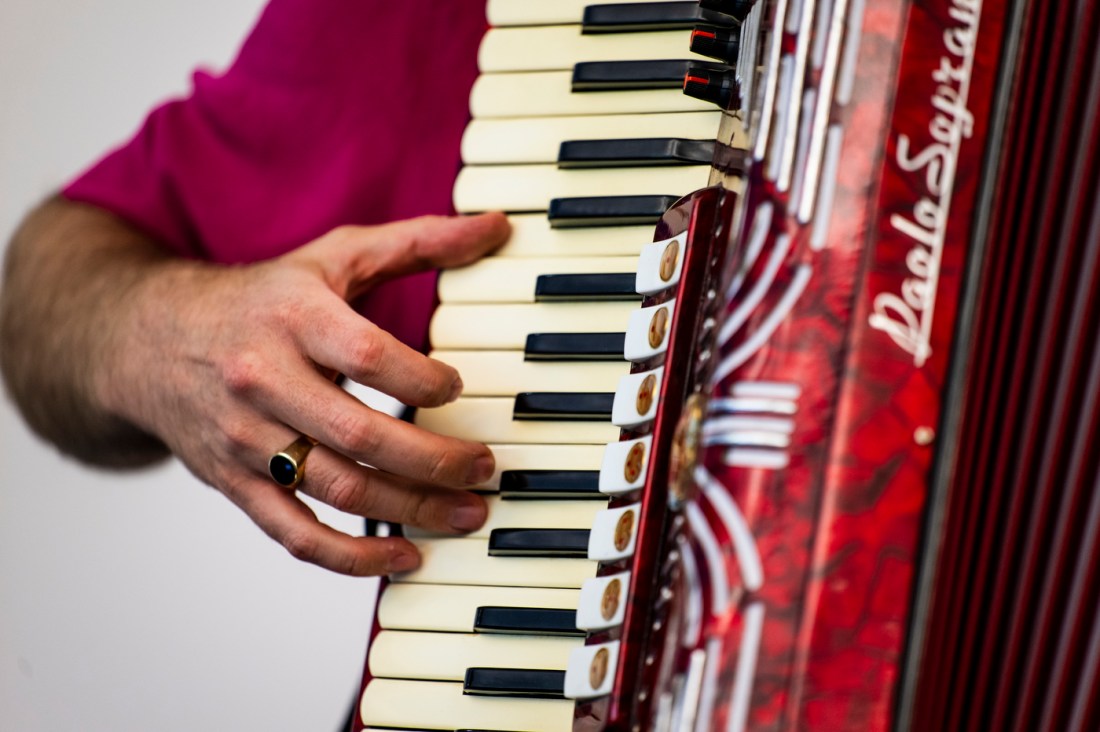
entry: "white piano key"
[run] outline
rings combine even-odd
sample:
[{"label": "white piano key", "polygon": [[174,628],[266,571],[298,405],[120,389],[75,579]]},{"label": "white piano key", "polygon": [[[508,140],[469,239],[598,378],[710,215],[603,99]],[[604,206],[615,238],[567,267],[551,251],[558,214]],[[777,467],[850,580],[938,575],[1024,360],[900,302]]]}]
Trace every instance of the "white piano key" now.
[{"label": "white piano key", "polygon": [[555,609],[577,609],[581,594],[578,590],[519,587],[505,587],[390,583],[382,593],[378,608],[378,618],[381,628],[391,630],[427,630],[443,632],[473,632],[477,608],[485,606],[546,608]]},{"label": "white piano key", "polygon": [[562,670],[566,668],[571,651],[583,645],[583,639],[568,637],[459,633],[443,633],[382,630],[371,642],[368,658],[369,671],[376,677],[455,681],[463,681],[467,667],[520,668]]},{"label": "white piano key", "polygon": [[[488,516],[482,527],[465,535],[466,537],[488,539],[491,531],[498,528],[525,529],[559,528],[564,529],[590,529],[597,515],[606,505],[606,501],[581,499],[577,500],[504,500],[497,496],[487,496]],[[443,538],[451,535],[438,533],[406,525],[404,532],[408,538]]]},{"label": "white piano key", "polygon": [[636,427],[654,419],[657,409],[663,376],[663,366],[656,369],[627,375],[621,379],[615,393],[612,416],[612,423],[619,427],[626,428]]},{"label": "white piano key", "polygon": [[663,304],[641,308],[631,314],[625,335],[624,356],[627,360],[634,362],[644,361],[667,351],[672,320],[675,309],[675,301],[670,301]]},{"label": "white piano key", "polygon": [[713,110],[713,104],[686,95],[679,89],[654,89],[573,93],[571,87],[572,75],[570,71],[485,74],[478,77],[471,90],[470,109],[474,118],[531,117],[707,111]]},{"label": "white piano key", "polygon": [[612,495],[618,495],[642,488],[645,482],[649,457],[652,450],[652,435],[636,439],[609,443],[605,448],[599,476],[600,491]]},{"label": "white piano key", "polygon": [[719,129],[722,113],[715,111],[659,114],[599,115],[563,117],[533,117],[494,119],[474,119],[466,127],[462,141],[462,159],[465,164],[482,164],[553,163],[557,161],[561,142],[573,140],[600,140],[672,137],[690,139],[714,139]]},{"label": "white piano key", "polygon": [[601,511],[594,519],[589,537],[588,558],[594,561],[609,562],[615,561],[631,556],[635,550],[641,503],[630,504],[630,505]]},{"label": "white piano key", "polygon": [[631,574],[629,571],[593,578],[585,582],[581,589],[577,607],[577,627],[590,632],[604,630],[622,625],[629,595]]},{"label": "white piano key", "polygon": [[571,699],[588,699],[610,694],[615,675],[620,647],[620,641],[612,641],[607,643],[582,647],[572,652],[566,672],[565,685],[565,696]]},{"label": "white piano key", "polygon": [[514,399],[506,397],[463,397],[452,403],[438,408],[417,410],[415,424],[432,432],[486,443],[551,444],[594,444],[610,442],[619,436],[619,428],[611,423],[602,421],[569,421],[513,420]]},{"label": "white piano key", "polygon": [[686,249],[687,232],[683,232],[675,237],[648,244],[642,249],[636,269],[636,288],[639,293],[645,295],[652,295],[674,286],[680,281]]},{"label": "white piano key", "polygon": [[441,305],[436,311],[430,323],[430,338],[433,348],[455,350],[522,350],[525,346],[527,335],[537,333],[580,333],[623,332],[633,311],[637,310],[637,304],[632,302],[593,302],[589,303],[548,303],[500,305],[466,304]]},{"label": "white piano key", "polygon": [[553,165],[515,165],[511,166],[467,166],[460,171],[454,186],[454,204],[457,211],[464,213],[500,210],[514,212],[546,211],[552,199],[563,197],[650,195],[685,195],[706,186],[711,168],[707,165],[618,168],[560,169]]},{"label": "white piano key", "polygon": [[585,62],[658,60],[672,60],[679,59],[703,61],[708,59],[690,51],[688,34],[681,30],[603,34],[581,34],[581,24],[551,26],[490,28],[482,40],[478,54],[478,62],[480,73],[571,70],[575,64]]},{"label": "white piano key", "polygon": [[539,276],[546,274],[608,273],[633,273],[639,265],[636,257],[623,256],[619,257],[543,258],[511,258],[489,257],[463,268],[444,271],[439,278],[438,291],[441,303],[477,303],[492,302],[511,303],[534,302],[536,283]]},{"label": "white piano key", "polygon": [[431,357],[456,368],[464,383],[463,396],[511,396],[524,391],[547,391],[570,392],[588,391],[613,392],[621,377],[629,373],[630,365],[626,360],[618,362],[571,362],[525,361],[523,351],[433,351]]},{"label": "white piano key", "polygon": [[[584,10],[588,5],[593,4],[592,0],[554,0],[554,2],[533,2],[529,0],[489,0],[487,14],[490,25],[499,26],[545,25],[556,24],[579,23],[583,20]],[[618,4],[639,1],[637,0],[600,0],[599,4]],[[658,0],[640,0],[644,2],[652,2]]]},{"label": "white piano key", "polygon": [[520,729],[530,732],[565,732],[571,729],[574,705],[570,700],[480,696],[464,695],[462,683],[414,681],[389,679],[374,679],[369,682],[360,700],[360,717],[364,724],[387,728],[440,730],[473,729],[506,730]]},{"label": "white piano key", "polygon": [[391,577],[394,581],[429,584],[484,585],[579,589],[586,579],[595,576],[597,564],[587,559],[544,558],[532,557],[489,557],[488,552],[488,541],[483,539],[450,538],[446,539],[412,539],[421,554],[421,564],[417,569]]},{"label": "white piano key", "polygon": [[643,245],[652,239],[653,226],[592,227],[557,229],[551,228],[546,214],[516,214],[508,217],[513,232],[508,242],[494,253],[494,257],[578,257],[637,256]]},{"label": "white piano key", "polygon": [[499,490],[501,472],[513,470],[600,470],[603,461],[604,447],[600,445],[569,444],[561,445],[534,445],[496,444],[490,446],[496,461],[495,473],[487,484],[475,487],[479,489]]}]

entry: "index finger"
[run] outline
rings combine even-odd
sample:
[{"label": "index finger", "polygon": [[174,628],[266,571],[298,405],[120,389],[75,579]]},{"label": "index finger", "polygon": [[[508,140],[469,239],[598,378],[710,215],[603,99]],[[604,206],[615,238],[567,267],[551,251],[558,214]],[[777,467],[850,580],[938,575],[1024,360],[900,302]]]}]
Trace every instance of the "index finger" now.
[{"label": "index finger", "polygon": [[470,263],[502,245],[510,234],[510,226],[504,214],[495,212],[470,216],[426,216],[378,226],[362,227],[350,226],[341,228],[288,256],[315,258],[324,269],[326,279],[337,293],[351,300],[382,281],[403,275],[438,268],[455,267]]}]

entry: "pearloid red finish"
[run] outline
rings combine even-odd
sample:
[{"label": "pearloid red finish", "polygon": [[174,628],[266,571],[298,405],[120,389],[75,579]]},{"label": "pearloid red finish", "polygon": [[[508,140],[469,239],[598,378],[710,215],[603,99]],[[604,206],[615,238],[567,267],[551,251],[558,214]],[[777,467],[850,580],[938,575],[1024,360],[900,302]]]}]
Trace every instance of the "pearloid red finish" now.
[{"label": "pearloid red finish", "polygon": [[[766,295],[731,340],[719,349],[717,361],[745,345],[781,306],[783,294],[809,271],[809,282],[766,344],[714,388],[714,398],[730,396],[736,382],[783,382],[800,387],[786,468],[736,467],[724,463],[724,446],[708,450],[705,466],[725,487],[749,527],[764,576],[758,590],[738,592],[739,575],[731,571],[735,602],[711,627],[722,643],[724,689],[710,727],[724,727],[733,715],[745,713],[748,730],[838,729],[886,730],[893,720],[934,445],[926,443],[939,423],[944,380],[952,347],[957,297],[967,253],[1000,40],[1001,9],[987,7],[983,13],[966,106],[974,121],[958,144],[952,189],[935,196],[940,176],[929,172],[929,160],[946,165],[947,153],[937,153],[929,125],[937,113],[931,101],[941,83],[932,76],[946,62],[944,33],[960,24],[949,12],[959,3],[941,2],[867,2],[852,102],[833,111],[832,121],[844,127],[836,196],[826,245],[818,252],[810,247],[810,230],[796,219],[784,194],[765,179],[759,166],[751,172],[746,220],[740,225],[742,247],[766,203],[775,210],[766,247],[728,309],[731,313],[746,301],[751,282],[763,276],[767,255],[788,235],[792,245]],[[868,320],[885,294],[916,299],[931,249],[896,224],[898,215],[912,220],[930,209],[913,210],[922,199],[949,208],[932,308],[927,359],[908,352]],[[738,709],[732,697],[751,607],[764,617],[747,708]],[[736,549],[726,543],[727,568],[736,563]],[[730,271],[738,270],[739,247]]]}]

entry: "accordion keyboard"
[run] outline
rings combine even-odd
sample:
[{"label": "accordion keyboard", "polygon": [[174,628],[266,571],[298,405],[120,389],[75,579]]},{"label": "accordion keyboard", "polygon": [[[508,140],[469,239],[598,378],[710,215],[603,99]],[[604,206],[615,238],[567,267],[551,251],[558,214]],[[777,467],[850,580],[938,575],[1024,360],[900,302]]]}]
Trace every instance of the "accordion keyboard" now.
[{"label": "accordion keyboard", "polygon": [[[514,236],[495,256],[440,277],[440,306],[431,324],[432,356],[457,367],[465,383],[464,395],[451,405],[418,413],[416,423],[430,430],[487,442],[497,458],[497,475],[484,487],[490,514],[483,529],[459,538],[404,528],[423,556],[419,569],[391,579],[382,592],[361,707],[362,726],[409,729],[570,730],[576,700],[605,694],[614,672],[615,650],[585,643],[586,635],[618,624],[631,597],[629,572],[607,573],[606,567],[632,555],[638,529],[637,506],[610,497],[635,494],[645,479],[647,437],[619,442],[621,433],[653,422],[676,287],[686,258],[684,234],[651,243],[655,225],[670,203],[709,184],[714,142],[723,115],[714,105],[682,94],[687,64],[706,60],[689,51],[690,29],[704,17],[694,2],[621,5],[647,22],[634,26],[584,26],[585,3],[500,0],[488,6],[491,24],[478,56],[481,74],[471,94],[472,121],[465,132],[454,200],[460,213],[503,209],[510,217]],[[649,31],[654,13],[666,20]]]}]

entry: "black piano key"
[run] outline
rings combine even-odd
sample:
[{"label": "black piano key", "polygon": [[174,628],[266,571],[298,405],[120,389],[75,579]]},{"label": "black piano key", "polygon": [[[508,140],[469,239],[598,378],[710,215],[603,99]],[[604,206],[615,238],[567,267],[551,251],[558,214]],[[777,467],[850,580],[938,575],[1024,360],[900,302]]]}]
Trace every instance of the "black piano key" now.
[{"label": "black piano key", "polygon": [[599,491],[599,470],[572,471],[566,470],[511,470],[502,472],[500,482],[500,497],[505,500],[548,499],[558,500],[569,499],[600,498],[606,497]]},{"label": "black piano key", "polygon": [[598,361],[623,361],[625,346],[625,333],[540,333],[527,335],[524,359],[528,361],[573,360]]},{"label": "black piano key", "polygon": [[559,168],[568,169],[576,168],[708,164],[712,161],[715,145],[714,140],[696,140],[677,138],[638,138],[634,139],[588,140],[564,141],[560,146],[557,164]]},{"label": "black piano key", "polygon": [[615,61],[581,62],[574,65],[571,86],[573,92],[677,88],[681,86],[684,77],[693,64],[712,68],[716,72],[729,68],[717,63],[683,60],[642,60],[640,61]]},{"label": "black piano key", "polygon": [[748,14],[757,0],[699,0],[699,4],[701,8],[723,14],[734,18],[739,21],[743,20]]},{"label": "black piano key", "polygon": [[716,59],[725,63],[732,64],[736,62],[740,48],[740,35],[737,31],[711,26],[702,26],[693,29],[690,38],[690,48],[693,53]]},{"label": "black piano key", "polygon": [[642,300],[636,289],[636,275],[632,273],[580,273],[578,274],[548,274],[538,276],[536,280],[535,297],[536,302],[555,301],[603,301]]},{"label": "black piano key", "polygon": [[615,393],[585,392],[525,392],[517,395],[514,402],[513,419],[520,420],[610,421]]},{"label": "black piano key", "polygon": [[567,636],[584,636],[585,632],[576,628],[576,611],[569,609],[518,607],[483,606],[478,608],[475,614],[474,631],[483,633],[528,634]]},{"label": "black piano key", "polygon": [[495,529],[490,532],[488,555],[498,557],[535,557],[586,558],[590,531],[585,529],[516,529]]},{"label": "black piano key", "polygon": [[686,95],[716,104],[723,110],[730,109],[740,97],[740,87],[733,72],[726,70],[715,70],[701,64],[692,64],[683,81],[683,90]]},{"label": "black piano key", "polygon": [[697,2],[641,2],[636,3],[588,5],[585,9],[582,21],[582,34],[690,29],[696,23],[710,23],[716,25],[737,25],[733,17],[702,9]]},{"label": "black piano key", "polygon": [[610,196],[558,198],[551,200],[548,211],[548,219],[552,228],[643,225],[656,225],[664,213],[678,200],[679,196],[667,195],[641,195],[639,196]]},{"label": "black piano key", "polygon": [[564,698],[564,689],[565,671],[547,670],[480,668],[467,668],[464,681],[463,693],[473,695],[533,697],[538,698]]}]

